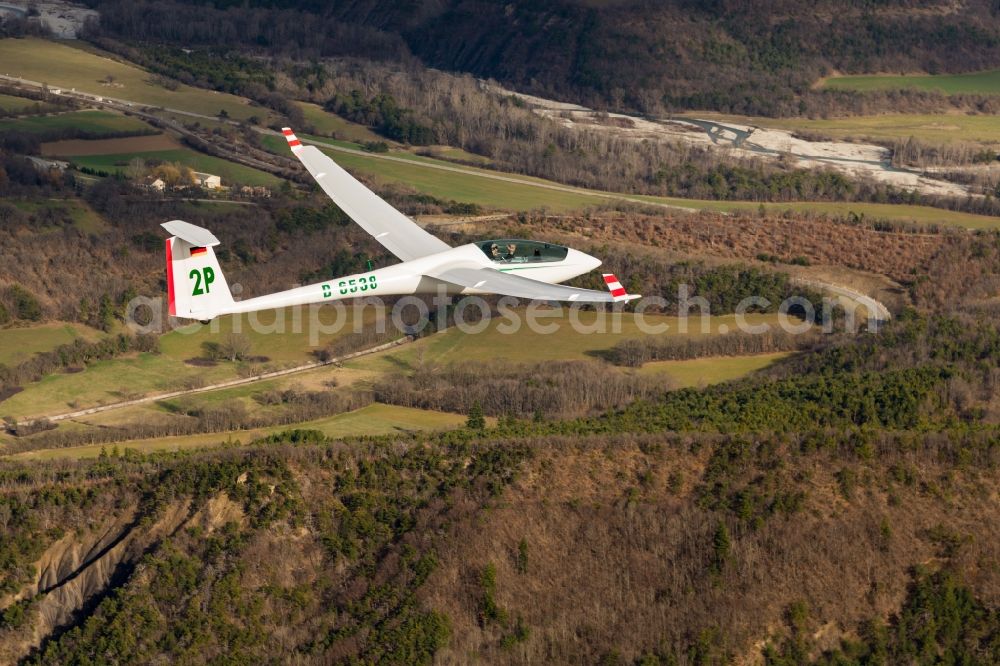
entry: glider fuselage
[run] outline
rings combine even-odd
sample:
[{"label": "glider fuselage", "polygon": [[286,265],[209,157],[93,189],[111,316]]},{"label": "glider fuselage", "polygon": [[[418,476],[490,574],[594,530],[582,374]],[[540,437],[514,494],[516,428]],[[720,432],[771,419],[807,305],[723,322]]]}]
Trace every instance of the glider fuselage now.
[{"label": "glider fuselage", "polygon": [[[279,308],[370,296],[395,296],[424,294],[467,295],[491,293],[474,287],[462,287],[427,276],[445,267],[489,268],[503,272],[513,272],[524,277],[548,283],[560,283],[591,271],[601,264],[600,260],[577,250],[565,247],[565,257],[557,260],[535,260],[533,256],[519,257],[516,252],[507,253],[507,247],[498,248],[498,256],[492,258],[482,242],[455,247],[435,254],[390,266],[308,285],[277,293],[236,302],[215,315],[241,313],[273,308]],[[527,245],[533,241],[518,241]]]}]

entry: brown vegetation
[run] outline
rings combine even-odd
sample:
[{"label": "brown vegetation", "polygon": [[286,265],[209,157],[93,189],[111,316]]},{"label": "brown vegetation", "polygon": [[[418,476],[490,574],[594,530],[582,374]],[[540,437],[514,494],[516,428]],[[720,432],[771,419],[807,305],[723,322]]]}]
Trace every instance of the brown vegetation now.
[{"label": "brown vegetation", "polygon": [[812,264],[840,265],[886,275],[897,281],[910,281],[916,271],[925,267],[945,244],[960,242],[961,233],[929,233],[918,227],[864,223],[850,223],[819,217],[789,214],[781,217],[740,214],[726,215],[703,213],[696,215],[667,214],[654,216],[646,214],[623,213],[582,218],[547,218],[540,224],[557,232],[582,234],[595,241],[614,241],[661,248],[680,254],[750,260],[775,257],[789,264],[795,257],[802,257]]},{"label": "brown vegetation", "polygon": [[462,413],[477,405],[488,415],[524,417],[568,417],[606,411],[661,392],[667,388],[663,378],[627,374],[598,362],[565,361],[533,365],[523,365],[475,363],[455,364],[444,367],[420,367],[410,376],[392,376],[376,384],[373,390],[375,400],[404,406]]},{"label": "brown vegetation", "polygon": [[[993,563],[1000,556],[996,496],[982,491],[996,484],[996,450],[983,435],[887,434],[860,440],[848,433],[818,432],[782,437],[658,433],[523,437],[500,430],[480,435],[478,443],[416,440],[345,446],[297,430],[247,449],[145,459],[130,452],[54,469],[31,466],[0,470],[0,531],[20,548],[16,562],[36,564],[36,571],[4,568],[0,655],[57,662],[95,653],[123,660],[194,658],[186,641],[163,637],[195,634],[200,655],[337,664],[364,656],[380,663],[560,663],[701,663],[758,662],[763,644],[788,634],[784,617],[792,605],[801,604],[817,650],[831,648],[900,609],[916,564],[953,571],[988,609],[1000,605],[1000,586]],[[64,587],[80,595],[62,604]]]},{"label": "brown vegetation", "polygon": [[680,360],[718,356],[742,356],[787,351],[800,351],[817,344],[818,337],[814,335],[794,335],[781,331],[771,331],[762,334],[730,333],[725,335],[700,338],[659,338],[651,337],[625,340],[615,345],[607,354],[609,360],[618,366],[639,367],[650,361]]},{"label": "brown vegetation", "polygon": [[[736,498],[782,487],[804,493],[800,504],[786,515],[780,511],[755,528],[728,517],[722,521],[731,541],[724,554],[714,545],[720,517],[705,506],[714,459],[725,446],[690,437],[651,435],[551,441],[539,447],[530,463],[486,518],[455,526],[456,544],[442,552],[442,567],[431,577],[423,598],[452,617],[454,638],[440,658],[454,664],[475,653],[491,663],[595,663],[613,653],[625,664],[654,653],[666,664],[674,654],[684,663],[757,663],[760,643],[785,629],[782,614],[794,600],[806,603],[814,631],[825,626],[820,648],[834,647],[869,617],[885,617],[898,608],[906,592],[907,568],[950,552],[940,539],[953,534],[961,544],[952,554],[979,594],[995,606],[1000,600],[996,576],[977,564],[999,557],[1000,535],[992,525],[982,538],[965,539],[982,528],[975,515],[992,516],[1000,509],[993,500],[969,514],[919,488],[941,477],[933,447],[909,454],[895,453],[891,443],[880,465],[916,474],[903,484],[861,462],[843,464],[824,454],[800,456],[796,444],[741,443],[755,453],[723,481]],[[507,626],[477,621],[478,575],[488,564],[495,567],[496,604],[508,614]],[[505,641],[519,615],[530,630],[524,641]],[[849,470],[858,485],[845,497],[842,470]],[[959,492],[974,492],[978,482],[970,478]],[[693,658],[691,646],[701,643],[702,659]]]}]

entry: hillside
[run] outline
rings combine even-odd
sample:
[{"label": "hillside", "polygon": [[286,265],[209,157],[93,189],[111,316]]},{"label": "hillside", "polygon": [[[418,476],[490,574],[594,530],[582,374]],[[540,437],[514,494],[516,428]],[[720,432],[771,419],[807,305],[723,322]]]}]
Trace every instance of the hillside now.
[{"label": "hillside", "polygon": [[928,330],[932,340],[948,335],[958,321],[912,320],[856,355],[859,372],[840,368],[853,352],[833,349],[789,370],[794,376],[668,393],[604,416],[562,421],[501,420],[493,429],[471,424],[458,432],[341,442],[301,429],[214,453],[105,455],[94,461],[59,466],[0,462],[2,553],[0,659],[67,664],[78,660],[237,662],[290,659],[307,663],[540,663],[812,663],[839,656],[845,664],[884,654],[890,663],[994,663],[1000,656],[1000,584],[997,579],[997,436],[994,427],[973,431],[947,425],[956,415],[938,390],[996,339],[965,334],[953,355],[924,360],[907,338],[915,330]]},{"label": "hillside", "polygon": [[[555,2],[453,0],[396,4],[370,1],[330,4],[307,1],[231,3],[126,2],[122,0],[91,0],[102,14],[102,32],[128,41],[256,48],[301,58],[349,55],[402,61],[414,56],[429,66],[493,78],[523,90],[600,107],[658,112],[664,109],[705,109],[763,115],[797,115],[808,109],[819,111],[844,96],[831,95],[816,99],[809,89],[816,80],[833,72],[967,72],[997,66],[1000,44],[995,3],[981,0],[959,3],[942,0],[888,0],[881,2],[756,2],[672,0],[668,2],[562,0]],[[198,11],[184,11],[183,4],[199,5]],[[294,27],[308,22],[314,29],[302,31]]]}]

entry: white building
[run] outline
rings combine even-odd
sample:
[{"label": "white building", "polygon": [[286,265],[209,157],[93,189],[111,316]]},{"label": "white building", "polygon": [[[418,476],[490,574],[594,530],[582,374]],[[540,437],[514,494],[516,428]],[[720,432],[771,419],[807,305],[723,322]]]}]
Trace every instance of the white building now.
[{"label": "white building", "polygon": [[221,177],[216,175],[199,172],[194,172],[196,184],[206,189],[222,189]]},{"label": "white building", "polygon": [[162,179],[158,178],[151,182],[148,186],[149,188],[160,192],[164,191],[166,187],[166,183]]}]

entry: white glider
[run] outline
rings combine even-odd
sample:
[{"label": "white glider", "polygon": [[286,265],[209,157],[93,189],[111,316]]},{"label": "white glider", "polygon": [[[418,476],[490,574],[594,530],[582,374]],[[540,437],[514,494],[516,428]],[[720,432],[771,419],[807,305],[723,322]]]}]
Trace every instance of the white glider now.
[{"label": "white glider", "polygon": [[496,294],[550,301],[622,303],[640,296],[628,294],[613,274],[603,274],[609,292],[575,288],[557,284],[599,267],[601,261],[580,251],[550,243],[520,239],[495,239],[453,247],[427,232],[376,195],[314,146],[304,146],[287,127],[284,133],[292,151],[333,201],[350,217],[400,260],[399,264],[242,301],[234,301],[213,248],[220,242],[210,231],[176,219],[161,225],[172,235],[166,242],[166,253],[169,314],[176,317],[207,321],[219,316],[373,295],[388,296],[419,294]]}]

